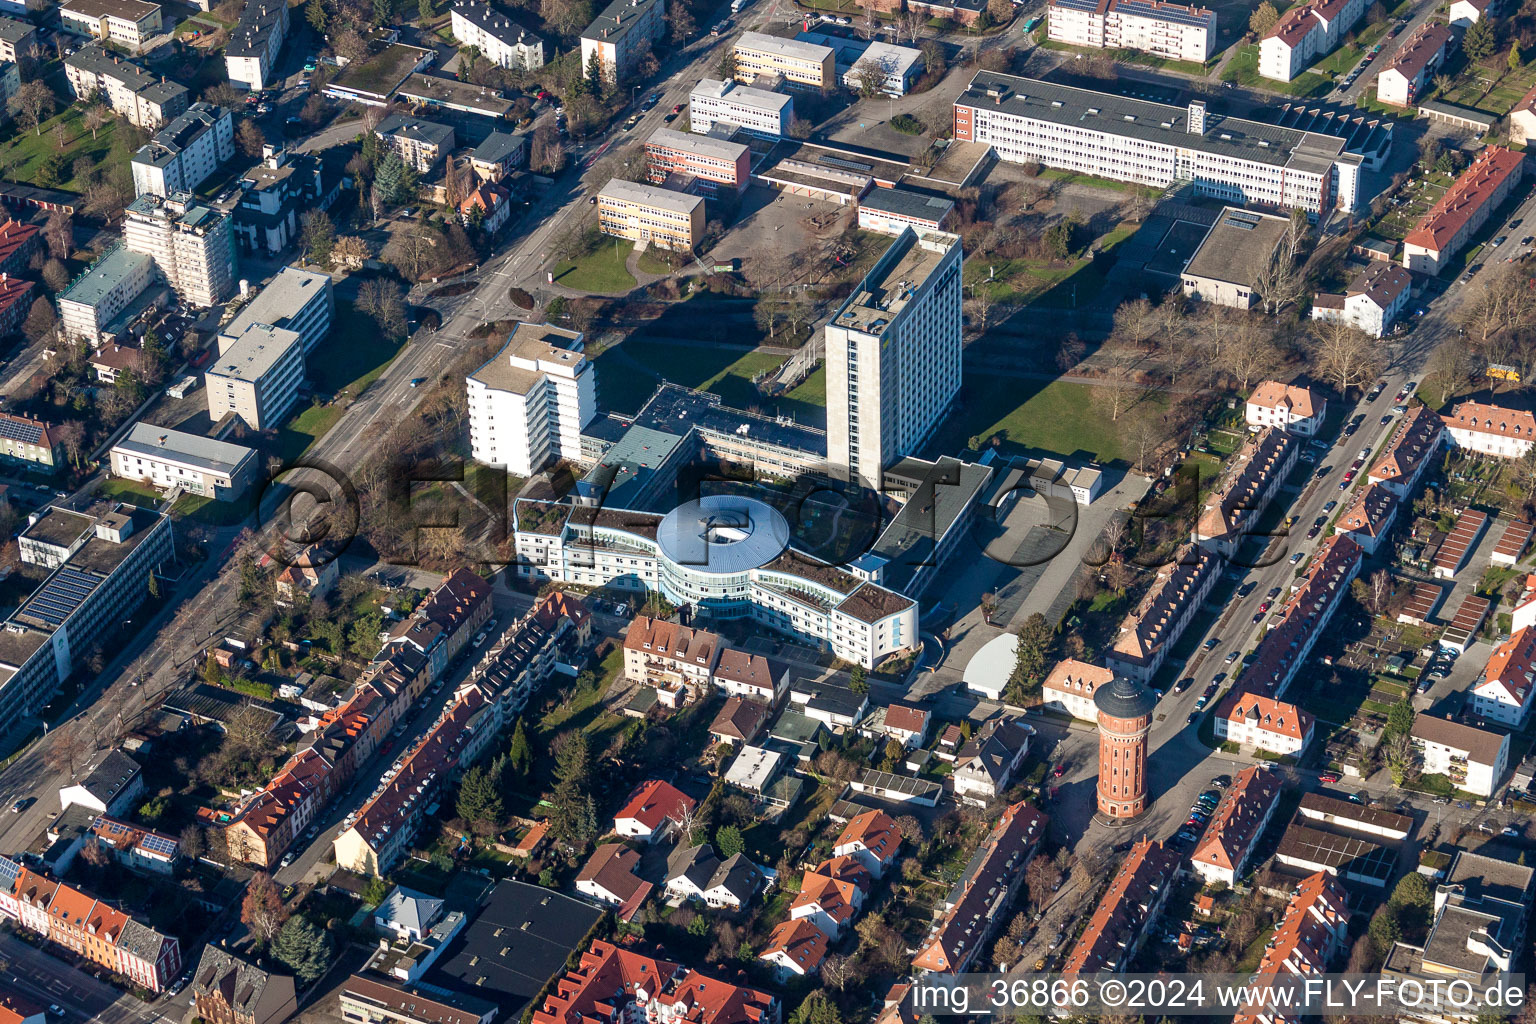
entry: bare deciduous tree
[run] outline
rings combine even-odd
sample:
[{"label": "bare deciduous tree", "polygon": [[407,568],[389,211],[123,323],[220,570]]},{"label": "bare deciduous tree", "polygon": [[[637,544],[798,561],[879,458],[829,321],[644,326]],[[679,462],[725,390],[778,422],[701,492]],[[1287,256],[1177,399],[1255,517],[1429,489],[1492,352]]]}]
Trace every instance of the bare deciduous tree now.
[{"label": "bare deciduous tree", "polygon": [[1311,322],[1311,330],[1318,343],[1313,357],[1319,376],[1333,384],[1341,393],[1364,386],[1374,379],[1381,364],[1380,348],[1374,340],[1351,323],[1341,320],[1323,320]]}]

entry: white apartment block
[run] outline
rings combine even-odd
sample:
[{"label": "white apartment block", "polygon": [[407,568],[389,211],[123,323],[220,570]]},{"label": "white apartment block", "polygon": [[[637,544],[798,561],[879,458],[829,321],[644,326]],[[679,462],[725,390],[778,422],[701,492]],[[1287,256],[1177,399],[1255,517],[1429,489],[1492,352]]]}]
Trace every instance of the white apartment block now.
[{"label": "white apartment block", "polygon": [[1503,779],[1508,764],[1509,736],[1425,714],[1415,717],[1410,736],[1421,757],[1423,774],[1445,775],[1456,788],[1478,796],[1491,796]]},{"label": "white apartment block", "polygon": [[749,84],[760,78],[780,76],[787,85],[819,89],[832,88],[837,82],[834,50],[828,46],[749,31],[739,36],[735,44],[736,81]]},{"label": "white apartment block", "polygon": [[787,136],[794,116],[793,99],[789,95],[765,89],[739,85],[733,81],[705,78],[690,93],[688,111],[690,131],[706,134],[718,123],[734,125],[749,133],[768,138]]},{"label": "white apartment block", "polygon": [[1157,0],[1052,0],[1047,9],[1048,36],[1052,40],[1082,47],[1139,50],[1172,59],[1203,63],[1213,55],[1217,40],[1217,16],[1212,10]]},{"label": "white apartment block", "polygon": [[1110,179],[1163,187],[1186,180],[1201,194],[1237,204],[1302,209],[1317,217],[1334,209],[1353,210],[1357,204],[1362,158],[1346,152],[1344,140],[1233,117],[1210,116],[1201,100],[1182,107],[1047,82],[1039,79],[981,71],[955,102],[955,139],[990,144],[999,159],[1015,163],[1034,163]]},{"label": "white apartment block", "polygon": [[1398,50],[1387,67],[1376,78],[1377,99],[1382,103],[1402,107],[1413,106],[1423,93],[1425,85],[1443,65],[1455,44],[1456,36],[1450,27],[1443,25],[1426,25]]},{"label": "white apartment block", "polygon": [[1494,6],[1494,0],[1454,0],[1449,7],[1447,14],[1451,25],[1461,29],[1465,29],[1489,13],[1490,9]]},{"label": "white apartment block", "polygon": [[1463,248],[1522,179],[1524,154],[1497,146],[1487,146],[1478,152],[1472,163],[1404,239],[1402,262],[1407,269],[1433,275]]},{"label": "white apartment block", "polygon": [[1279,755],[1298,755],[1309,743],[1314,730],[1314,717],[1290,703],[1258,694],[1239,692],[1225,699],[1214,716],[1214,730],[1216,738]]},{"label": "white apartment block", "polygon": [[[917,644],[917,602],[787,548],[789,527],[780,514],[759,501],[715,494],[681,506],[666,516],[626,509],[517,500],[514,507],[516,573],[531,584],[551,580],[620,590],[640,595],[657,591],[672,602],[692,604],[706,625],[713,618],[752,622],[830,651],[845,660],[871,669],[882,660]],[[716,521],[743,524],[741,540],[700,546],[700,533],[712,516]],[[704,551],[727,553],[723,559]]]},{"label": "white apartment block", "polygon": [[1519,630],[1495,648],[1484,671],[1470,689],[1470,708],[1474,714],[1516,730],[1523,728],[1536,698],[1536,630],[1527,628]]},{"label": "white apartment block", "polygon": [[234,290],[236,270],[235,248],[229,213],[202,204],[187,192],[176,192],[165,198],[152,194],[142,195],[126,208],[123,226],[124,244],[128,250],[150,256],[166,281],[182,300],[199,307],[210,307],[228,297]]},{"label": "white apartment block", "polygon": [[60,324],[65,337],[95,344],[111,322],[127,309],[152,283],[155,267],[152,258],[119,245],[110,249],[83,274],[74,280],[58,298]]},{"label": "white apartment block", "polygon": [[1319,293],[1315,298],[1311,317],[1318,320],[1344,320],[1377,339],[1384,337],[1391,326],[1406,310],[1411,294],[1412,277],[1404,268],[1394,263],[1375,260],[1353,280],[1344,294]]},{"label": "white apartment block", "polygon": [[1058,663],[1043,682],[1043,702],[1046,707],[1066,711],[1074,718],[1090,722],[1098,722],[1098,710],[1094,700],[1094,693],[1097,688],[1113,681],[1117,673],[1112,669],[1069,658]]},{"label": "white apartment block", "polygon": [[311,353],[330,331],[334,310],[331,278],[327,274],[285,266],[221,331],[219,338],[220,351],[230,347],[251,324],[265,324],[290,330],[299,335],[305,356]]},{"label": "white apartment block", "polygon": [[664,37],[666,29],[666,13],[665,0],[614,0],[581,35],[581,57],[583,69],[589,68],[593,53],[598,56],[605,78],[614,83],[622,82],[631,77],[637,62]]},{"label": "white apartment block", "polygon": [[38,46],[39,36],[36,28],[28,22],[14,18],[0,17],[0,61],[16,63],[21,57],[30,57],[33,47]]},{"label": "white apartment block", "polygon": [[455,0],[450,10],[452,34],[462,46],[474,46],[488,59],[502,67],[527,70],[544,66],[545,60],[543,40],[481,0]]},{"label": "white apartment block", "polygon": [[233,118],[230,111],[199,101],[194,104],[154,135],[152,140],[135,153],[131,165],[136,196],[151,194],[164,197],[177,192],[191,192],[235,154]]},{"label": "white apartment block", "polygon": [[1536,440],[1536,416],[1530,411],[1471,401],[1456,403],[1449,415],[1444,417],[1444,425],[1451,446],[1492,456],[1514,459],[1524,456]]},{"label": "white apartment block", "polygon": [[71,0],[58,9],[63,30],[119,45],[136,52],[152,37],[162,30],[162,14],[159,5],[141,0]]},{"label": "white apartment block", "polygon": [[455,132],[451,126],[392,112],[377,124],[374,130],[375,135],[409,167],[421,174],[428,174],[455,147]]},{"label": "white apartment block", "polygon": [[299,388],[304,378],[304,353],[300,337],[296,332],[267,324],[252,323],[227,347],[223,334],[219,339],[220,351],[204,373],[210,419],[216,423],[229,412],[239,415],[251,430],[277,429],[297,401]]},{"label": "white apartment block", "polygon": [[878,491],[885,467],[916,450],[929,438],[958,394],[961,377],[961,318],[963,253],[958,235],[936,232],[917,233],[908,227],[899,235],[825,327],[829,469]]},{"label": "white apartment block", "polygon": [[1260,45],[1259,72],[1261,76],[1284,82],[1290,81],[1338,46],[1345,36],[1364,14],[1368,6],[1367,0],[1310,0],[1286,12],[1266,34]]},{"label": "white apartment block", "polygon": [[227,78],[234,87],[260,91],[275,83],[277,61],[289,27],[289,10],[287,0],[248,0],[224,52]]},{"label": "white apartment block", "polygon": [[501,352],[466,378],[472,457],[483,464],[503,466],[517,476],[527,478],[552,461],[581,458],[580,432],[597,414],[595,367],[583,356],[583,335],[544,324],[518,324]]},{"label": "white apartment block", "polygon": [[97,93],[116,112],[138,127],[151,131],[188,109],[190,102],[188,90],[179,84],[165,79],[107,52],[101,44],[90,42],[65,59],[65,74],[74,95],[82,99]]},{"label": "white apartment block", "polygon": [[175,489],[220,500],[232,500],[241,496],[255,479],[258,461],[254,450],[244,446],[138,421],[110,451],[111,474],[120,478],[146,482],[162,491]]},{"label": "white apartment block", "polygon": [[1270,380],[1256,386],[1247,400],[1245,417],[1247,425],[1261,428],[1278,427],[1303,436],[1313,436],[1321,426],[1326,414],[1327,404],[1326,398],[1306,388]]}]

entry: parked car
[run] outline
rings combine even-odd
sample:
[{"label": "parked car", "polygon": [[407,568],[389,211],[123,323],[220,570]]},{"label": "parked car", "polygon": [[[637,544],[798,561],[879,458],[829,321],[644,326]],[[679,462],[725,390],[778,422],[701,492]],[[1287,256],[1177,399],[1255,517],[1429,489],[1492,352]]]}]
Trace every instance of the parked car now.
[{"label": "parked car", "polygon": [[1220,641],[1218,637],[1211,637],[1202,646],[1203,650],[1209,652],[1219,645]]},{"label": "parked car", "polygon": [[1174,687],[1174,693],[1180,693],[1185,692],[1192,685],[1194,681],[1193,677],[1184,677],[1177,682]]},{"label": "parked car", "polygon": [[1288,561],[1292,566],[1299,564],[1306,555],[1302,552],[1295,552]]},{"label": "parked car", "polygon": [[1230,665],[1237,661],[1240,656],[1240,652],[1235,650],[1229,653],[1224,660],[1224,664]]},{"label": "parked car", "polygon": [[1331,773],[1326,773],[1319,776],[1319,780],[1321,783],[1332,784],[1338,783],[1340,779],[1338,775]]},{"label": "parked car", "polygon": [[18,814],[26,810],[36,802],[36,798],[32,797],[27,797],[15,801],[12,806],[12,812]]}]

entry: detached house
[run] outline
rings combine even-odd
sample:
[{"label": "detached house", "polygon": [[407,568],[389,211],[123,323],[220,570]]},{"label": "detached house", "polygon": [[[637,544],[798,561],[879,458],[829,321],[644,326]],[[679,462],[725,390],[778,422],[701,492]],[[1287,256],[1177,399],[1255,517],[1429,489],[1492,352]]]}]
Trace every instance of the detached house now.
[{"label": "detached house", "polygon": [[211,943],[206,946],[189,985],[195,1014],[203,1020],[220,1024],[281,1024],[297,1011],[295,985],[293,976],[270,972],[222,947]]},{"label": "detached house", "polygon": [[339,580],[339,560],[322,551],[318,545],[310,545],[300,552],[296,558],[277,575],[275,585],[278,603],[291,604],[302,598],[312,599],[324,596]]},{"label": "detached house", "polygon": [[792,903],[790,911],[791,920],[807,919],[835,940],[862,908],[871,883],[871,876],[860,860],[852,856],[837,856],[804,873],[801,890]]},{"label": "detached house", "polygon": [[850,856],[859,861],[873,877],[880,878],[896,859],[901,847],[902,835],[894,820],[881,810],[868,810],[853,817],[844,828],[833,849],[834,857]]},{"label": "detached house", "polygon": [[1258,694],[1239,691],[1229,695],[1218,709],[1214,722],[1216,738],[1276,754],[1295,755],[1305,749],[1313,736],[1314,720],[1312,715],[1287,702]]},{"label": "detached house", "polygon": [[1314,299],[1312,318],[1318,320],[1345,320],[1373,337],[1382,338],[1406,309],[1410,298],[1412,278],[1409,272],[1398,264],[1374,259],[1350,284],[1344,294],[1319,293]]},{"label": "detached house", "polygon": [[1043,683],[1043,698],[1046,707],[1067,711],[1074,718],[1092,722],[1097,722],[1097,709],[1092,696],[1098,687],[1112,682],[1117,673],[1112,669],[1069,658],[1058,663]]},{"label": "detached house", "polygon": [[706,844],[688,848],[681,842],[667,860],[666,892],[670,895],[700,901],[713,908],[742,909],[764,883],[764,872],[738,852],[721,862],[711,846]]},{"label": "detached house", "polygon": [[1276,427],[1308,437],[1315,435],[1326,415],[1327,401],[1306,388],[1270,380],[1261,383],[1253,390],[1246,403],[1246,423],[1257,428]]},{"label": "detached house", "polygon": [[599,846],[578,874],[576,884],[578,891],[601,902],[616,906],[621,920],[628,920],[650,892],[652,885],[634,874],[641,858],[636,851],[622,844],[608,843]]},{"label": "detached house", "polygon": [[1011,784],[1028,751],[1031,738],[1036,734],[1033,727],[1018,719],[994,719],[985,723],[962,748],[957,758],[953,778],[954,794],[963,803],[982,806],[999,797]]},{"label": "detached house", "polygon": [[829,936],[808,919],[802,918],[784,921],[774,929],[759,959],[774,964],[775,972],[781,982],[794,977],[803,977],[817,974],[828,950]]},{"label": "detached house", "polygon": [[650,780],[637,787],[621,810],[615,815],[614,830],[621,836],[642,839],[650,844],[672,832],[697,806],[697,802],[664,781]]}]

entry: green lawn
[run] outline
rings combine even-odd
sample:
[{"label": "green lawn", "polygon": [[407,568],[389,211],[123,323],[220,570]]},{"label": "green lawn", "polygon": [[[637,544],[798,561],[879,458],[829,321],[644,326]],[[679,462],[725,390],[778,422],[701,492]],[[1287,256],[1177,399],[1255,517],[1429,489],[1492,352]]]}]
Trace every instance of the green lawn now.
[{"label": "green lawn", "polygon": [[1295,79],[1288,83],[1266,78],[1258,73],[1259,48],[1257,44],[1242,45],[1223,69],[1220,76],[1223,81],[1233,81],[1240,85],[1298,97],[1322,96],[1332,89],[1334,83],[1329,78],[1311,71],[1304,72]]},{"label": "green lawn", "polygon": [[[1209,67],[1196,62],[1171,59],[1132,49],[1107,50],[1109,57],[1118,62],[1131,63],[1201,78],[1208,73]],[[1048,38],[1048,17],[1042,17],[1040,25],[1036,29],[1036,45],[1043,49],[1074,53],[1089,56],[1107,52],[1099,49],[1073,45]]]},{"label": "green lawn", "polygon": [[356,398],[386,370],[404,344],[404,339],[391,339],[380,332],[372,318],[355,311],[352,302],[337,299],[332,331],[326,342],[309,357],[308,374],[316,390],[339,395],[346,391]]},{"label": "green lawn", "polygon": [[1126,192],[1133,188],[1135,183],[1098,177],[1062,169],[1048,168],[1041,170],[1039,177],[1043,179],[1063,182],[1069,184],[1076,184],[1122,192]]},{"label": "green lawn", "polygon": [[644,273],[668,275],[675,273],[672,266],[655,248],[647,248],[637,259],[637,268]]},{"label": "green lawn", "polygon": [[331,428],[342,415],[343,409],[333,404],[329,405],[313,404],[296,416],[279,430],[275,454],[285,463],[291,462],[302,454]]},{"label": "green lawn", "polygon": [[137,481],[112,477],[102,482],[97,489],[103,496],[142,505],[149,508],[157,508],[161,501],[161,494],[149,485]]},{"label": "green lawn", "polygon": [[636,281],[626,268],[625,264],[632,245],[622,240],[609,241],[605,239],[593,253],[577,261],[559,263],[552,270],[555,282],[565,287],[586,292],[605,293],[625,293],[636,286]]},{"label": "green lawn", "polygon": [[[739,408],[762,407],[765,403],[752,383],[754,374],[774,369],[783,362],[784,357],[767,353],[720,350],[637,340],[631,340],[604,351],[596,360],[604,404],[610,409],[635,412],[651,394],[658,379],[719,394],[726,404]],[[650,378],[634,371],[633,362],[638,362],[651,372]]]},{"label": "green lawn", "polygon": [[1515,72],[1509,72],[1507,62],[1507,49],[1466,70],[1447,93],[1439,98],[1447,102],[1497,116],[1505,116],[1536,83],[1536,63],[1529,63]]},{"label": "green lawn", "polygon": [[970,374],[962,387],[958,413],[952,420],[943,451],[965,445],[973,435],[984,440],[1001,434],[1005,454],[1052,454],[1066,457],[1080,452],[1102,463],[1126,459],[1126,452],[1116,427],[1093,396],[1093,387],[1073,382],[1024,380],[1007,377]]},{"label": "green lawn", "polygon": [[[19,131],[11,141],[0,147],[0,164],[9,180],[35,183],[39,169],[52,153],[61,153],[62,161],[58,188],[79,191],[84,190],[86,183],[75,178],[73,171],[74,162],[81,157],[89,158],[94,168],[114,162],[112,144],[117,124],[115,119],[97,131],[95,139],[82,123],[83,111],[77,106],[70,106],[43,123],[41,135],[31,131]],[[53,131],[61,125],[65,133],[65,146],[61,151]],[[117,162],[125,162],[132,155],[124,153]]]}]

